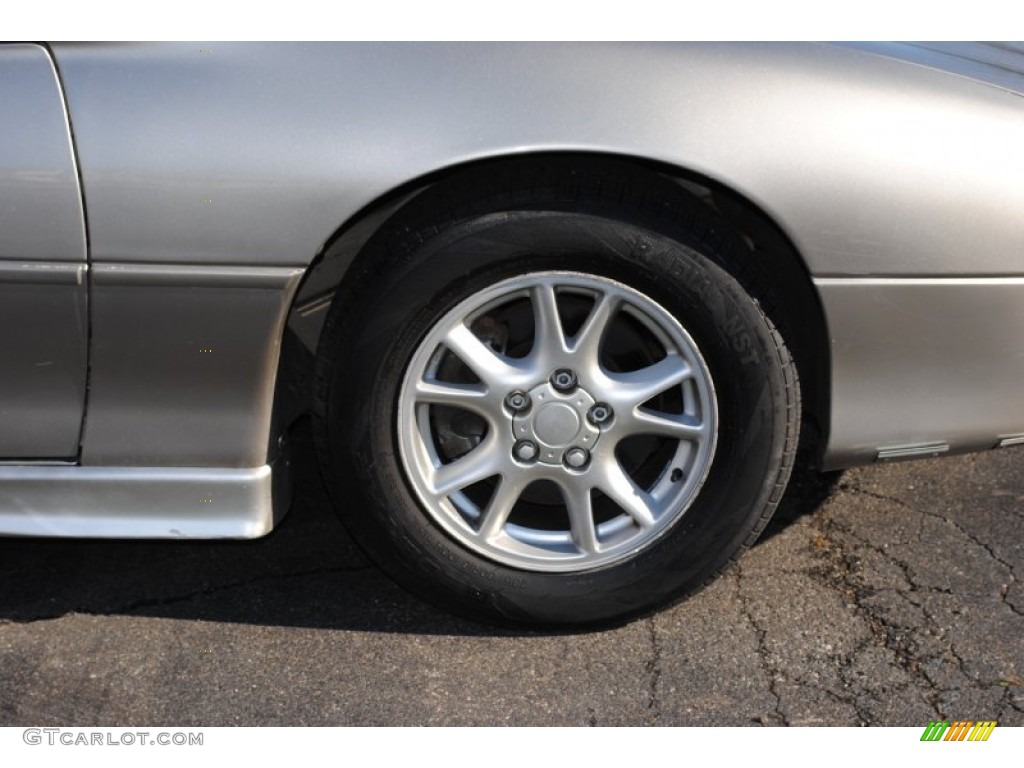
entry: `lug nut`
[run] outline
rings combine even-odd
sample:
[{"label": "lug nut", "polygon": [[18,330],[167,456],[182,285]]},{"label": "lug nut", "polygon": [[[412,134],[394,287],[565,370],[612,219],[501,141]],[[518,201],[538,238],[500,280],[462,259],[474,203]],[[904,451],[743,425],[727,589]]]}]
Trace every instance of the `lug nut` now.
[{"label": "lug nut", "polygon": [[521,440],[516,443],[513,448],[513,453],[515,457],[521,461],[528,462],[533,461],[538,456],[538,448],[536,444],[529,440]]},{"label": "lug nut", "polygon": [[590,423],[596,426],[601,426],[610,422],[613,416],[612,408],[607,403],[597,403],[588,410],[587,418]]},{"label": "lug nut", "polygon": [[574,447],[565,452],[563,460],[567,466],[575,469],[579,469],[585,466],[589,462],[590,456],[589,452],[582,448]]},{"label": "lug nut", "polygon": [[574,371],[567,369],[558,369],[551,375],[550,382],[555,389],[561,392],[566,392],[572,390],[577,384],[577,377]]},{"label": "lug nut", "polygon": [[505,405],[514,413],[520,413],[528,409],[531,403],[529,395],[521,391],[517,390],[509,393],[505,399]]}]

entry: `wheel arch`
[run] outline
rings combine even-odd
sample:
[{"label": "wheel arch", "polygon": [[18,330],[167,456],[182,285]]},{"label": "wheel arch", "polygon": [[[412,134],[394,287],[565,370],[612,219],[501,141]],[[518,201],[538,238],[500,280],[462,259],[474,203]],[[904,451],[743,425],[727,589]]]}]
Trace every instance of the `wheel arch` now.
[{"label": "wheel arch", "polygon": [[500,155],[460,162],[408,180],[368,202],[333,232],[310,264],[289,311],[278,377],[273,440],[300,414],[307,410],[318,338],[333,300],[342,295],[347,284],[366,264],[365,244],[402,214],[413,200],[430,190],[443,194],[458,186],[465,177],[485,171],[513,171],[543,160],[566,161],[623,169],[673,182],[680,196],[696,199],[712,208],[747,245],[749,258],[760,259],[772,293],[773,306],[764,308],[782,332],[794,356],[803,390],[804,422],[801,444],[817,460],[826,444],[829,430],[830,376],[830,349],[826,316],[806,262],[783,225],[761,205],[728,184],[687,168],[650,158],[612,153],[551,151]]}]

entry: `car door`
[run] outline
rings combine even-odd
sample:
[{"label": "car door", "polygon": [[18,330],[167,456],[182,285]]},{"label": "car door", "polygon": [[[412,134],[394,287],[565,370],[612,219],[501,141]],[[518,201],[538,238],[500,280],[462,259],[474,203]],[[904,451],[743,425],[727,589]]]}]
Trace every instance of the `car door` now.
[{"label": "car door", "polygon": [[88,325],[86,229],[71,134],[58,74],[46,48],[32,44],[0,44],[0,460],[77,459],[86,390]]}]

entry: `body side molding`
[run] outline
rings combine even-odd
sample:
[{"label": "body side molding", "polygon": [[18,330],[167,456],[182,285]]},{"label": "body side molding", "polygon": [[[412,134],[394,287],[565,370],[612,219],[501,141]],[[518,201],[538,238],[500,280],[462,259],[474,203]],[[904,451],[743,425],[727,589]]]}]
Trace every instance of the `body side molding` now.
[{"label": "body side molding", "polygon": [[80,459],[83,466],[252,467],[267,462],[274,388],[285,316],[303,270],[295,267],[108,264],[92,265],[92,335],[90,396]]},{"label": "body side molding", "polygon": [[893,449],[921,446],[923,455],[933,455],[946,444],[950,453],[990,449],[1024,430],[1024,277],[888,278],[826,278],[814,279],[823,301],[831,338],[833,393],[830,436],[824,459],[825,468],[834,469],[893,457]]}]

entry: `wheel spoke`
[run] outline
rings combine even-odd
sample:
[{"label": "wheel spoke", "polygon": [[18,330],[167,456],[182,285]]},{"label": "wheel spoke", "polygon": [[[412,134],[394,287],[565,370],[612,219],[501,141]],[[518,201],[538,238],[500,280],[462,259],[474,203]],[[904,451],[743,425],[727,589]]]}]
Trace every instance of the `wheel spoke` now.
[{"label": "wheel spoke", "polygon": [[607,374],[613,386],[612,398],[621,403],[638,406],[692,376],[692,369],[684,359],[674,352],[670,352],[661,360],[643,369],[626,373]]},{"label": "wheel spoke", "polygon": [[522,377],[518,369],[489,347],[475,335],[465,323],[459,323],[444,336],[444,345],[461,359],[490,389],[510,388]]},{"label": "wheel spoke", "polygon": [[468,453],[452,462],[435,469],[432,476],[432,490],[439,497],[443,497],[500,473],[504,467],[503,457],[496,439],[487,439]]},{"label": "wheel spoke", "polygon": [[622,437],[633,435],[654,435],[683,440],[702,440],[708,437],[707,425],[687,415],[662,413],[640,408],[635,408],[630,412],[625,413],[616,425],[617,433]]},{"label": "wheel spoke", "polygon": [[435,405],[442,405],[465,409],[486,416],[492,416],[488,389],[479,384],[452,383],[433,380],[416,382],[415,389],[417,402]]},{"label": "wheel spoke", "polygon": [[604,293],[599,296],[584,323],[574,337],[571,346],[572,351],[579,359],[598,366],[600,358],[600,349],[606,330],[614,317],[620,303],[619,298],[609,293]]},{"label": "wheel spoke", "polygon": [[487,506],[484,511],[478,534],[485,539],[492,539],[501,533],[522,491],[522,484],[517,478],[507,475],[502,477]]},{"label": "wheel spoke", "polygon": [[534,287],[531,292],[531,298],[534,314],[535,332],[531,356],[535,357],[555,355],[567,352],[567,345],[558,311],[557,298],[554,286],[549,283],[545,282]]},{"label": "wheel spoke", "polygon": [[572,537],[577,547],[586,554],[593,554],[599,551],[599,543],[593,516],[591,493],[590,487],[580,488],[573,488],[562,486],[562,493],[566,504],[569,517]]},{"label": "wheel spoke", "polygon": [[632,480],[613,456],[608,456],[601,463],[596,486],[617,504],[643,529],[652,527],[655,523],[653,499]]}]

